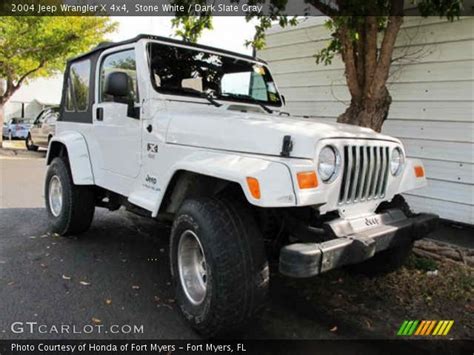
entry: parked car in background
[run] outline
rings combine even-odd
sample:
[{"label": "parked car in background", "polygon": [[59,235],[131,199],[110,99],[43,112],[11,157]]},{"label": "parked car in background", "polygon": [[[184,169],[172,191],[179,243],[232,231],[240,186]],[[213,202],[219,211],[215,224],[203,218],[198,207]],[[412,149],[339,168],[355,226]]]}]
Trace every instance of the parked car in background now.
[{"label": "parked car in background", "polygon": [[41,111],[35,120],[27,136],[26,141],[26,146],[28,150],[36,151],[39,147],[48,148],[48,145],[51,138],[55,133],[56,122],[59,114],[59,107],[52,107]]},{"label": "parked car in background", "polygon": [[2,136],[11,140],[14,139],[25,139],[28,135],[29,130],[32,125],[32,121],[27,118],[11,118],[2,128]]}]

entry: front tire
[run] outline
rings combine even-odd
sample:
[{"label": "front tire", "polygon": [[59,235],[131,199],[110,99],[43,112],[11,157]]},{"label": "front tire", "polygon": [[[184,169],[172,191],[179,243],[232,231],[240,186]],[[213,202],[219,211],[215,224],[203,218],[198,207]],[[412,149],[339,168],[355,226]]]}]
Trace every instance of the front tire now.
[{"label": "front tire", "polygon": [[49,167],[46,175],[45,192],[46,207],[52,232],[62,235],[68,235],[79,234],[86,231],[90,226],[93,219],[95,208],[94,193],[91,187],[87,186],[74,185],[68,165],[62,158],[56,157],[53,160]]},{"label": "front tire", "polygon": [[31,138],[31,134],[28,134],[28,135],[25,142],[26,147],[28,151],[36,151],[38,150],[38,146],[34,145],[32,140]]},{"label": "front tire", "polygon": [[269,270],[262,237],[252,216],[242,203],[212,198],[202,198],[185,201],[179,211],[173,224],[170,243],[171,269],[176,285],[176,299],[184,317],[196,331],[205,336],[210,337],[225,333],[240,328],[261,309],[268,291],[269,277]]}]

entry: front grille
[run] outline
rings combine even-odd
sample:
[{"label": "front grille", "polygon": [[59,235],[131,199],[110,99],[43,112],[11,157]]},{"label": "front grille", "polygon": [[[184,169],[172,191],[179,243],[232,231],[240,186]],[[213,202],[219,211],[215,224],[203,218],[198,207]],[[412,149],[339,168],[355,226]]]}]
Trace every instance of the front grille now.
[{"label": "front grille", "polygon": [[385,194],[389,167],[389,147],[375,146],[345,145],[343,153],[343,173],[341,187],[339,197],[339,204],[349,204],[374,199],[383,198]]}]

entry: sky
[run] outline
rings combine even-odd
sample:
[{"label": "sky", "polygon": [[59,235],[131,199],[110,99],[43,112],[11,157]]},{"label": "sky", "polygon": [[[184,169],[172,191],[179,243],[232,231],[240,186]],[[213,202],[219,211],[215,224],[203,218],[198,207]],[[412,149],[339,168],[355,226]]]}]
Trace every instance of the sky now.
[{"label": "sky", "polygon": [[[206,30],[200,39],[199,43],[229,50],[247,54],[251,54],[251,49],[244,46],[246,39],[252,39],[254,32],[254,23],[247,23],[243,17],[214,17],[213,20],[214,29],[210,31]],[[121,17],[112,18],[119,23],[119,28],[117,32],[111,36],[113,41],[119,41],[133,37],[140,33],[160,35],[168,37],[172,35],[174,31],[171,27],[171,21],[172,17],[131,17],[127,18]]]},{"label": "sky", "polygon": [[[213,30],[206,30],[198,42],[202,44],[208,45],[246,54],[251,54],[251,48],[248,48],[244,45],[245,41],[252,38],[254,34],[254,23],[247,23],[244,17],[214,17],[213,22],[214,26]],[[172,35],[174,31],[171,27],[171,21],[172,17],[113,17],[112,19],[119,23],[118,30],[109,36],[112,41],[119,41],[128,39],[140,34],[150,34],[168,37]],[[7,115],[17,110],[20,104],[17,102],[29,102],[35,99],[43,103],[52,104],[57,104],[60,100],[62,85],[62,75],[58,75],[47,79],[42,78],[34,80],[23,86],[10,100],[5,109]]]}]

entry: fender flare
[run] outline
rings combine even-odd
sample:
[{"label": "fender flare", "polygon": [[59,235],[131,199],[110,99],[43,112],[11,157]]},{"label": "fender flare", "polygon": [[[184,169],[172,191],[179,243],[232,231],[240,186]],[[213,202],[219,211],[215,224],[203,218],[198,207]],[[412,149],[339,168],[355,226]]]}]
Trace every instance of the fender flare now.
[{"label": "fender flare", "polygon": [[85,139],[79,132],[66,131],[52,137],[49,143],[47,155],[46,159],[47,165],[51,164],[52,160],[60,154],[62,145],[66,150],[73,181],[75,185],[94,185],[95,183],[90,157],[89,150]]},{"label": "fender flare", "polygon": [[[296,206],[296,198],[293,186],[293,182],[289,168],[284,163],[258,157],[243,156],[236,153],[225,153],[200,151],[192,154],[174,164],[165,179],[166,187],[164,193],[168,188],[170,183],[175,174],[181,171],[185,171],[221,179],[237,183],[241,186],[243,192],[248,202],[253,205],[261,207],[292,207]],[[260,200],[252,196],[247,185],[247,177],[252,177],[257,179],[259,183],[261,194]],[[161,204],[162,200],[160,199],[155,207],[156,214]]]}]

